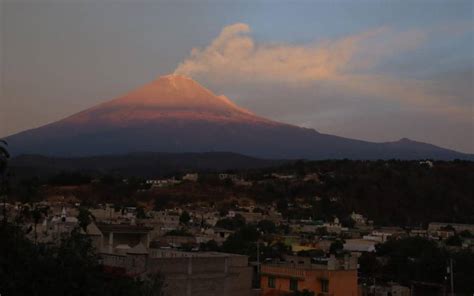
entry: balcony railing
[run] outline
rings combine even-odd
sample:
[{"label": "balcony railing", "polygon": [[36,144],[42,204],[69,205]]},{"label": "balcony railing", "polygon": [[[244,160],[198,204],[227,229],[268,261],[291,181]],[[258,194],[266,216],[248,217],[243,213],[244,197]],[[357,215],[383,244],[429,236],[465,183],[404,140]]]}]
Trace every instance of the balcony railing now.
[{"label": "balcony railing", "polygon": [[287,266],[269,265],[262,265],[261,271],[263,275],[264,274],[279,276],[294,278],[299,278],[303,279],[305,276],[305,270]]}]

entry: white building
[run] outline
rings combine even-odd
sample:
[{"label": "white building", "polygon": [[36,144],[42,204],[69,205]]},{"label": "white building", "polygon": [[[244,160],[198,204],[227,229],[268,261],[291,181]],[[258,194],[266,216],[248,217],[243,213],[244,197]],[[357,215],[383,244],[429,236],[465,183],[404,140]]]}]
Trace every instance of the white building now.
[{"label": "white building", "polygon": [[184,180],[194,182],[198,181],[198,174],[196,173],[187,173],[187,174],[183,176],[182,180]]}]

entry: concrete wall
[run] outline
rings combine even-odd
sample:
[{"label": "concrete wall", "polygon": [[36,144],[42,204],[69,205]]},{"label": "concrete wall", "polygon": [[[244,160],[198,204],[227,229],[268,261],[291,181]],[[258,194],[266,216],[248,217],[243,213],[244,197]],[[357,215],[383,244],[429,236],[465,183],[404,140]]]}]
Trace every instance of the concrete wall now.
[{"label": "concrete wall", "polygon": [[126,273],[132,276],[139,276],[149,273],[153,273],[160,272],[164,277],[165,281],[164,296],[249,296],[254,294],[251,287],[253,274],[252,267],[248,266],[248,257],[221,253],[199,253],[181,252],[150,250],[150,256],[146,255],[132,255],[134,254],[120,255],[102,254],[104,266],[120,268],[124,269]]},{"label": "concrete wall", "polygon": [[[252,295],[251,285],[252,279],[252,269],[246,265],[242,266],[242,264],[235,266],[231,264],[234,259],[229,259],[229,257],[209,257],[205,258],[195,257],[190,257],[186,258],[154,258],[149,260],[148,265],[148,272],[159,272],[165,276],[165,296],[248,296]],[[241,263],[239,259],[235,259],[237,263]]]}]

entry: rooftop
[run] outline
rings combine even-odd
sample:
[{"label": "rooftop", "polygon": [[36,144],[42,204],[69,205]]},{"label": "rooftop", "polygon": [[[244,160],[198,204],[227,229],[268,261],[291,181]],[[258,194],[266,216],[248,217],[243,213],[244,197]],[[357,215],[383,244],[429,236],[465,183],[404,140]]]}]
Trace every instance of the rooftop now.
[{"label": "rooftop", "polygon": [[153,228],[149,227],[136,225],[122,224],[106,224],[102,223],[97,225],[97,226],[102,233],[105,232],[127,233],[146,233],[150,232]]}]

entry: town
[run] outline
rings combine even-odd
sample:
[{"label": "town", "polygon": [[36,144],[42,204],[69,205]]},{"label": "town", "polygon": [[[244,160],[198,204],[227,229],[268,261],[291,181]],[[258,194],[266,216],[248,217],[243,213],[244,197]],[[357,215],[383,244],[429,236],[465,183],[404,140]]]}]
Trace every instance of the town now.
[{"label": "town", "polygon": [[337,0],[0,0],[0,296],[474,296],[474,0]]},{"label": "town", "polygon": [[[299,161],[277,167],[236,171],[187,171],[155,177],[122,177],[110,174],[91,174],[65,171],[43,179],[16,180],[8,200],[2,201],[4,210],[0,218],[20,227],[29,241],[36,245],[61,246],[66,238],[77,235],[87,238],[105,273],[134,280],[155,278],[155,283],[164,296],[207,295],[323,295],[328,296],[449,295],[455,288],[457,295],[471,295],[474,291],[471,272],[474,267],[473,179],[471,162],[395,161],[340,161],[306,162]],[[419,211],[420,206],[427,211],[412,217],[410,211]],[[371,212],[367,205],[377,203],[376,212]],[[440,203],[447,205],[440,209]]]}]

